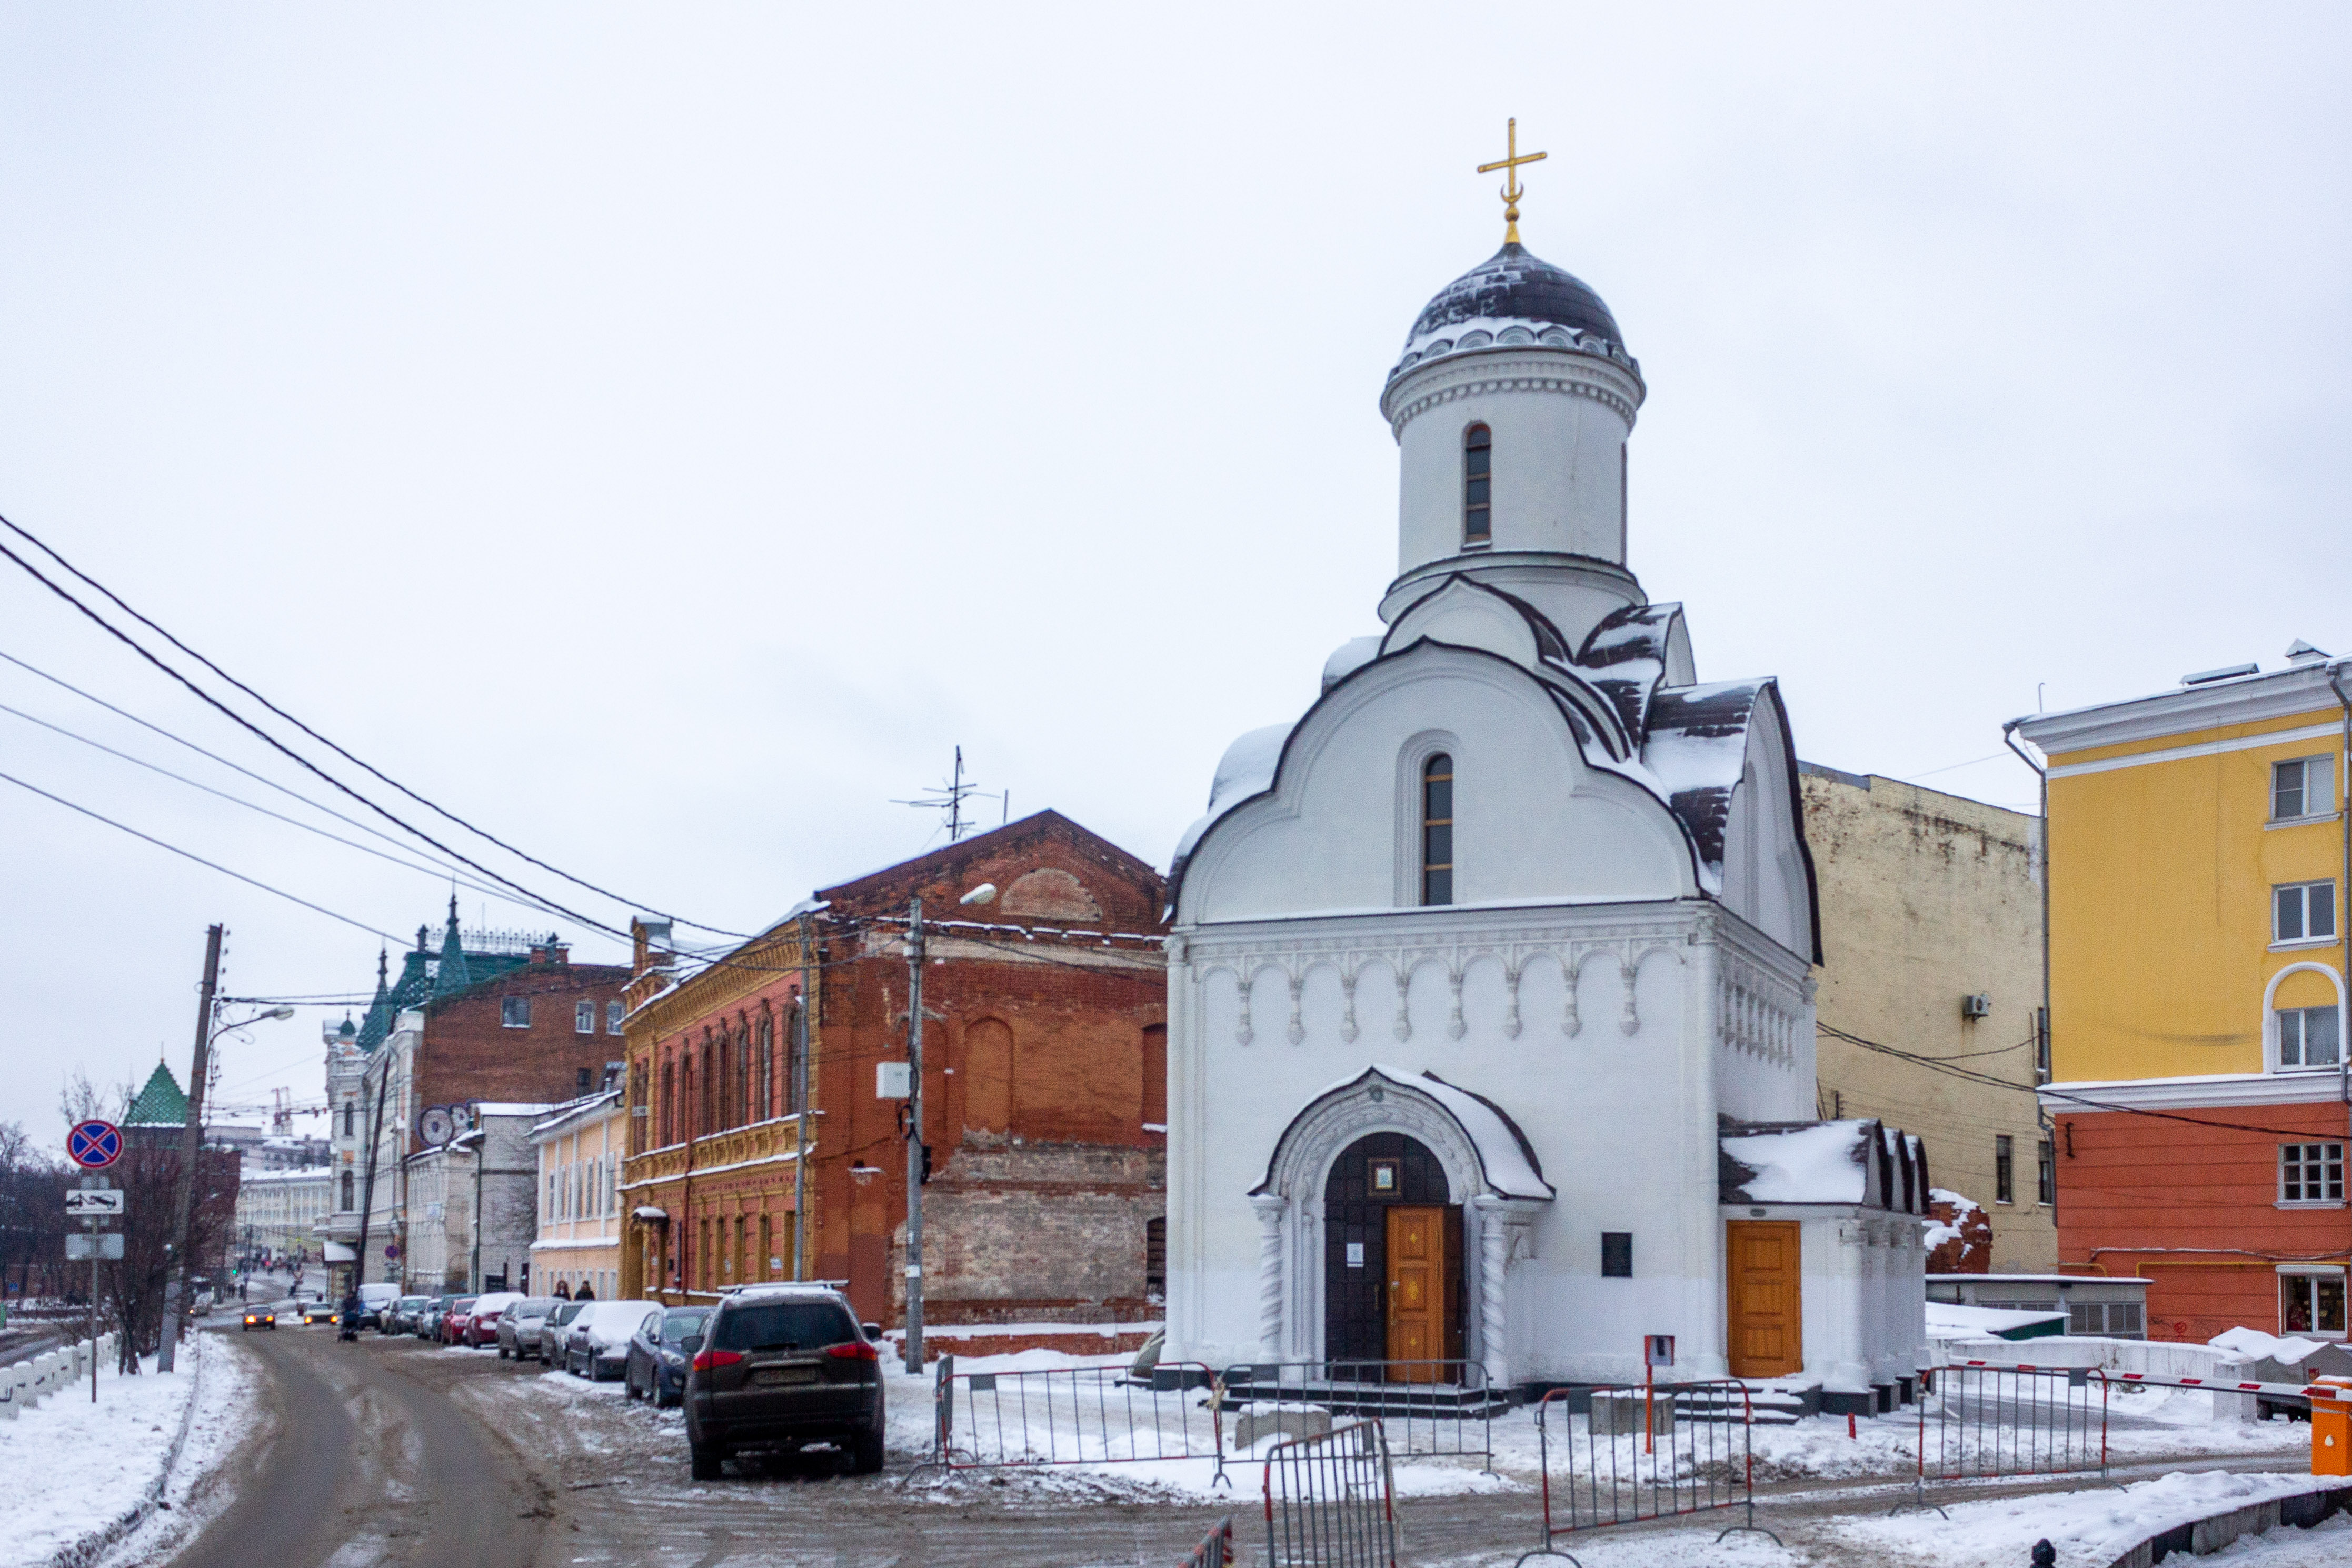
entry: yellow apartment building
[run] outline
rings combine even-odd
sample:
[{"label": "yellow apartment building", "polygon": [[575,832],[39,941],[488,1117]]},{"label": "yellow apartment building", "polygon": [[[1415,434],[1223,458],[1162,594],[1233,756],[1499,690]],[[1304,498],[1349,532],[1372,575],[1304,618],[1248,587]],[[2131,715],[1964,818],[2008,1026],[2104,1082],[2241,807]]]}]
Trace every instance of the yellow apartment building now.
[{"label": "yellow apartment building", "polygon": [[600,1299],[615,1299],[621,1291],[621,1181],[628,1119],[618,1083],[609,1090],[561,1105],[533,1127],[530,1140],[537,1153],[539,1223],[531,1251],[530,1293],[577,1296],[584,1287]]},{"label": "yellow apartment building", "polygon": [[2200,1342],[2234,1324],[2328,1339],[2346,1335],[2346,1266],[2352,1258],[2352,1211],[2346,1207],[2344,1154],[2352,1128],[2344,1044],[2346,931],[2341,904],[2352,841],[2341,804],[2352,666],[2298,642],[2280,669],[2248,664],[2191,675],[2166,693],[2017,721],[2011,728],[2045,758],[2049,855],[2051,1024],[2053,1079],[2040,1093],[2054,1121],[2061,1265],[2072,1270],[2148,1279],[2148,1336]]}]

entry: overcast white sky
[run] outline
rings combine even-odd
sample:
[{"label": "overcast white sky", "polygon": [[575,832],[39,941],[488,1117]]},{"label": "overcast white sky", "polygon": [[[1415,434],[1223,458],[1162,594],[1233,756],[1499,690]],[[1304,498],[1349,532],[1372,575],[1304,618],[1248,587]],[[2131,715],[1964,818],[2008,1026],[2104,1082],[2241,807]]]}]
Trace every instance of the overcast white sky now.
[{"label": "overcast white sky", "polygon": [[[2023,805],[2032,776],[2000,754],[2004,717],[2159,688],[2188,670],[2352,642],[2339,506],[2347,475],[2347,19],[2339,7],[1370,6],[1303,7],[212,7],[0,5],[0,508],[195,646],[366,759],[547,860],[649,904],[743,931],[824,884],[921,850],[935,824],[892,801],[943,777],[955,744],[1017,813],[1049,804],[1163,866],[1231,737],[1302,710],[1331,647],[1366,631],[1394,562],[1394,450],[1375,400],[1421,303],[1496,247],[1504,117],[1551,158],[1527,173],[1526,240],[1610,302],[1652,389],[1633,444],[1631,560],[1652,596],[1686,603],[1702,676],[1780,675],[1804,757]],[[378,941],[0,783],[0,1114],[54,1140],[62,1076],[142,1077],[163,1049],[184,1073],[205,925],[228,924],[235,994],[326,994],[369,985]],[[0,770],[391,934],[439,917],[447,883],[367,859],[0,713]],[[0,560],[0,649],[305,792],[323,795]],[[250,797],[268,791],[3,663],[0,703]],[[226,1101],[319,1095],[318,1012],[226,1043]],[[616,945],[467,892],[466,921],[559,926],[592,958]],[[631,906],[521,876],[617,925]]]}]

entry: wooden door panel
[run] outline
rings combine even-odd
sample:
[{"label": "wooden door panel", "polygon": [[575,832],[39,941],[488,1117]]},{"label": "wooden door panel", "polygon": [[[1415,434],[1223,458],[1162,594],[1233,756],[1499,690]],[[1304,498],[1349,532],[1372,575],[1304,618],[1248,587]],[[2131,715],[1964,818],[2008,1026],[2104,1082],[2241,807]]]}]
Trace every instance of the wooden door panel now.
[{"label": "wooden door panel", "polygon": [[1730,1370],[1735,1376],[1759,1377],[1789,1375],[1802,1370],[1800,1224],[1790,1221],[1731,1221],[1727,1226],[1727,1277]]},{"label": "wooden door panel", "polygon": [[[1443,1209],[1429,1207],[1396,1206],[1386,1210],[1386,1244],[1389,1277],[1386,1355],[1391,1361],[1428,1362],[1437,1358],[1444,1299]],[[1396,1375],[1406,1380],[1425,1380],[1436,1375],[1433,1369],[1400,1369]]]}]

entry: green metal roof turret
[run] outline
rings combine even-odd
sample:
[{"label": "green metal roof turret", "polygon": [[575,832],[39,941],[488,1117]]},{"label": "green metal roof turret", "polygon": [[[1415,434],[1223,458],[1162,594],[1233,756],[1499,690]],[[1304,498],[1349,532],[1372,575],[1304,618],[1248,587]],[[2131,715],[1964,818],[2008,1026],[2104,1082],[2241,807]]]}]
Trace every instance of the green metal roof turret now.
[{"label": "green metal roof turret", "polygon": [[433,994],[436,998],[465,988],[472,983],[459,930],[457,901],[453,893],[449,904],[449,914],[437,971],[434,981]]},{"label": "green metal roof turret", "polygon": [[187,1098],[166,1065],[159,1063],[125,1113],[125,1125],[141,1126],[166,1125],[185,1126],[188,1108]]},{"label": "green metal roof turret", "polygon": [[371,1051],[389,1034],[393,1015],[387,978],[388,954],[380,947],[378,981],[375,992],[356,1041],[363,1051]]}]

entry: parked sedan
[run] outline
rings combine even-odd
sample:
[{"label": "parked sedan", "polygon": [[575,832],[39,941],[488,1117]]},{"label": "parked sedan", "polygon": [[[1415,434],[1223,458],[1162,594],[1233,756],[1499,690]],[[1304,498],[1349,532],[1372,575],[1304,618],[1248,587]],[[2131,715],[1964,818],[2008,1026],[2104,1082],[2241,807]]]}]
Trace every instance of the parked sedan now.
[{"label": "parked sedan", "polygon": [[419,1339],[438,1340],[442,1321],[452,1304],[458,1299],[453,1295],[438,1295],[424,1298],[417,1312],[414,1333]]},{"label": "parked sedan", "polygon": [[562,1362],[564,1335],[574,1318],[591,1303],[557,1298],[553,1309],[541,1321],[537,1337],[529,1343],[530,1354],[544,1364],[553,1366]]},{"label": "parked sedan", "polygon": [[663,1311],[662,1303],[647,1301],[593,1301],[584,1303],[563,1332],[563,1364],[566,1371],[598,1381],[622,1373],[625,1364],[630,1339],[642,1324]]},{"label": "parked sedan", "polygon": [[551,1311],[563,1303],[554,1297],[524,1297],[506,1308],[497,1321],[496,1339],[499,1358],[520,1360],[536,1354],[537,1340],[542,1325]]},{"label": "parked sedan", "polygon": [[523,1299],[520,1292],[500,1291],[485,1294],[476,1299],[467,1314],[459,1342],[469,1348],[485,1348],[497,1343],[499,1322],[502,1313],[514,1303]]},{"label": "parked sedan", "polygon": [[448,1298],[436,1334],[436,1342],[446,1346],[452,1346],[461,1343],[468,1315],[478,1297],[469,1295]]},{"label": "parked sedan", "polygon": [[691,1359],[700,1347],[704,1328],[714,1308],[691,1306],[669,1309],[649,1318],[630,1340],[624,1373],[625,1391],[632,1399],[643,1395],[661,1408],[677,1404],[682,1399]]},{"label": "parked sedan", "polygon": [[277,1316],[275,1311],[268,1308],[247,1309],[243,1315],[242,1327],[244,1331],[248,1332],[257,1327],[274,1330],[277,1325]]},{"label": "parked sedan", "polygon": [[885,1396],[877,1350],[843,1295],[826,1287],[805,1284],[746,1287],[724,1299],[705,1328],[706,1341],[692,1361],[685,1403],[692,1478],[715,1480],[726,1458],[747,1450],[792,1452],[806,1442],[824,1442],[847,1452],[854,1471],[872,1474],[884,1461]]},{"label": "parked sedan", "polygon": [[388,1333],[414,1335],[416,1332],[420,1314],[432,1301],[430,1297],[411,1295],[400,1297],[387,1311],[384,1332]]}]

